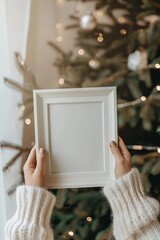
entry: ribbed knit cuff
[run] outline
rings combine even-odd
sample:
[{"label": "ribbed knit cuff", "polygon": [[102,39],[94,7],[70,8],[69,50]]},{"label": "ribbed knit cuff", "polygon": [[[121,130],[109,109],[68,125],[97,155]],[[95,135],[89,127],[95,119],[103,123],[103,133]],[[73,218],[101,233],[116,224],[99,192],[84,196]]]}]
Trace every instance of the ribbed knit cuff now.
[{"label": "ribbed knit cuff", "polygon": [[19,239],[28,240],[28,239],[33,240],[43,239],[44,240],[53,239],[53,232],[50,227],[50,219],[54,204],[55,204],[55,196],[50,193],[44,189],[36,187],[28,186],[19,186],[16,193],[17,203],[17,208],[16,212],[12,218],[8,221],[5,227],[5,233],[6,239],[15,240]]},{"label": "ribbed knit cuff", "polygon": [[[149,197],[145,194],[140,174],[138,169],[133,168],[130,172],[123,177],[113,182],[107,184],[104,188],[104,193],[107,197],[111,206],[113,213],[114,228],[115,236],[124,234],[122,239],[126,239],[130,236],[136,233],[141,227],[146,226],[156,219],[159,214],[160,210],[159,203],[154,199]],[[117,238],[120,239],[122,238]]]},{"label": "ribbed knit cuff", "polygon": [[44,223],[49,222],[53,207],[55,203],[55,196],[46,190],[42,188],[35,187],[29,186],[19,186],[17,189],[17,195],[16,193],[17,201],[17,211],[16,213],[20,218],[23,217],[24,221],[31,221],[33,218],[36,225],[40,222],[42,223],[40,224],[46,224]]}]

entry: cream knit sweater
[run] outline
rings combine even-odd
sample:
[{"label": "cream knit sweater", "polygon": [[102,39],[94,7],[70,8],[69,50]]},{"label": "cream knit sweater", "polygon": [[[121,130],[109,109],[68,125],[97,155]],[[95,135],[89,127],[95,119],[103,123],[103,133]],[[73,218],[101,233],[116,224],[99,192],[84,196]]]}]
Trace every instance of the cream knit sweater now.
[{"label": "cream knit sweater", "polygon": [[[114,235],[117,240],[160,240],[160,225],[157,219],[160,213],[160,207],[157,201],[147,196],[144,192],[142,183],[139,171],[137,169],[133,169],[128,174],[112,183],[107,184],[104,189],[104,193],[107,197],[110,203],[113,213]],[[53,240],[53,234],[49,224],[50,218],[55,201],[55,197],[47,191],[39,188],[24,186],[17,187],[17,210],[14,216],[7,222],[5,229],[5,240]]]}]

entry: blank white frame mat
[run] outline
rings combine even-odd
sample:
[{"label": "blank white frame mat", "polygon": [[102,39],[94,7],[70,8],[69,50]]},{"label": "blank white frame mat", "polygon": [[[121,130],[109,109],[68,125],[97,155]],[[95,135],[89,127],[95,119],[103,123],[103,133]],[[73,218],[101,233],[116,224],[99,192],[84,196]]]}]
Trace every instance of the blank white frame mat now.
[{"label": "blank white frame mat", "polygon": [[109,148],[109,142],[112,140],[117,141],[117,110],[116,87],[100,87],[98,88],[85,88],[63,89],[34,90],[34,105],[35,135],[37,153],[40,147],[44,147],[47,153],[46,156],[46,162],[47,184],[48,188],[52,188],[56,189],[63,188],[94,187],[103,186],[109,181],[114,179],[114,160]]}]

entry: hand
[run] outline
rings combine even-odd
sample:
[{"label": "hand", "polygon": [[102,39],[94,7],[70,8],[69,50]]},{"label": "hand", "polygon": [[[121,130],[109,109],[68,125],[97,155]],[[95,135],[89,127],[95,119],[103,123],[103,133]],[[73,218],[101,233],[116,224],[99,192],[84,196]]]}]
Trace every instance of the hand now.
[{"label": "hand", "polygon": [[132,167],[131,160],[131,156],[127,148],[122,139],[122,138],[119,137],[118,140],[118,146],[113,140],[110,144],[110,149],[113,155],[114,155],[115,161],[115,174],[116,178],[118,178],[122,177],[126,174],[131,171]]},{"label": "hand", "polygon": [[29,186],[39,187],[46,188],[46,181],[45,164],[45,150],[42,148],[41,147],[38,153],[37,160],[36,157],[36,147],[34,146],[31,151],[25,164],[23,168],[25,181],[25,184]]}]

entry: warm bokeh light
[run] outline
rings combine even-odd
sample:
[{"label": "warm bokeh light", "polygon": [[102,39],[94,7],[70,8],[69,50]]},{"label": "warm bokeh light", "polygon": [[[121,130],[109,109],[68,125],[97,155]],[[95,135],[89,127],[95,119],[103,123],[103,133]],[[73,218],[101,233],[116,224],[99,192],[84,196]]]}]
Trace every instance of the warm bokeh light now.
[{"label": "warm bokeh light", "polygon": [[57,29],[61,29],[62,28],[62,24],[61,23],[57,23],[56,26]]},{"label": "warm bokeh light", "polygon": [[160,86],[159,84],[156,88],[159,92],[160,90]]},{"label": "warm bokeh light", "polygon": [[22,104],[21,109],[24,113],[26,107],[24,106],[26,105],[23,105]]},{"label": "warm bokeh light", "polygon": [[103,34],[101,33],[100,32],[98,37],[97,38],[98,43],[99,42],[103,42],[104,40]]},{"label": "warm bokeh light", "polygon": [[142,101],[146,101],[146,97],[144,96],[142,96],[141,99]]},{"label": "warm bokeh light", "polygon": [[85,219],[89,222],[93,221],[92,220],[92,217],[89,216]]},{"label": "warm bokeh light", "polygon": [[59,84],[62,85],[64,84],[65,80],[62,78],[59,79]]},{"label": "warm bokeh light", "polygon": [[70,236],[74,236],[74,232],[73,231],[69,231],[68,233]]},{"label": "warm bokeh light", "polygon": [[155,67],[158,69],[160,68],[160,64],[158,63],[154,65],[156,66]]},{"label": "warm bokeh light", "polygon": [[83,50],[82,48],[78,50],[78,54],[80,55],[84,55],[85,52],[84,49]]},{"label": "warm bokeh light", "polygon": [[31,123],[31,119],[28,118],[26,119],[25,120],[26,125],[30,125]]},{"label": "warm bokeh light", "polygon": [[58,42],[62,42],[63,38],[61,35],[58,35],[56,39],[57,41]]},{"label": "warm bokeh light", "polygon": [[126,29],[121,29],[120,32],[121,35],[126,35],[127,33]]}]

